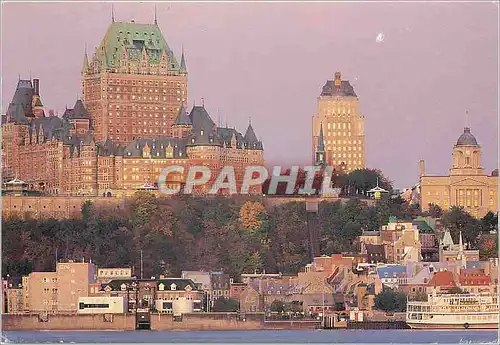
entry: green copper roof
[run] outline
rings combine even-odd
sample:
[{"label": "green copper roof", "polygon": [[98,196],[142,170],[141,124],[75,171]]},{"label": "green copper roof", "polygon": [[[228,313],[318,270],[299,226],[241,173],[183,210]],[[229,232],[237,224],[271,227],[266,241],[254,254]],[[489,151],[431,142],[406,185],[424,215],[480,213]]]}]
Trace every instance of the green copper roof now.
[{"label": "green copper roof", "polygon": [[113,22],[109,27],[104,38],[96,51],[96,55],[100,62],[102,67],[117,68],[120,66],[120,61],[125,49],[129,60],[140,61],[143,55],[143,50],[145,50],[148,56],[149,62],[156,64],[161,62],[162,52],[165,51],[169,64],[168,69],[179,70],[180,67],[174,55],[163,36],[158,25],[154,24],[125,23],[119,22]]}]

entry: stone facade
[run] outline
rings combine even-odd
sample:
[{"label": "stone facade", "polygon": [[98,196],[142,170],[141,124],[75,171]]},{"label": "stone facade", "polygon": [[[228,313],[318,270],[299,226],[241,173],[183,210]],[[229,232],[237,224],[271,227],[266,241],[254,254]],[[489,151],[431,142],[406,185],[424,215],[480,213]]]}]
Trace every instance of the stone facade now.
[{"label": "stone facade", "polygon": [[[185,106],[187,99],[187,74],[184,55],[179,64],[168,47],[157,25],[113,22],[90,62],[85,54],[82,75],[83,99],[76,101],[75,106],[65,111],[62,117],[45,115],[41,101],[39,80],[19,80],[14,96],[2,121],[2,157],[4,182],[17,178],[27,183],[28,191],[37,191],[54,195],[106,196],[131,194],[140,189],[157,189],[162,168],[173,165],[184,167],[184,173],[172,173],[167,176],[166,187],[183,186],[189,166],[202,165],[210,168],[211,178],[206,185],[211,186],[220,171],[225,165],[234,167],[236,182],[239,190],[246,166],[263,165],[263,147],[250,123],[244,135],[233,128],[218,127],[203,106],[196,106],[188,113]],[[261,193],[260,186],[251,186],[250,193]],[[207,189],[199,188],[196,192],[204,193]]]},{"label": "stone facade", "polygon": [[463,133],[458,139],[456,144],[453,148],[453,164],[448,176],[433,176],[425,175],[425,167],[423,159],[420,163],[420,204],[423,211],[427,211],[432,203],[446,210],[453,206],[459,206],[463,207],[475,217],[483,217],[489,211],[494,213],[498,212],[498,173],[488,176],[481,166],[481,147],[477,142],[476,138],[471,134],[470,128],[465,128]]},{"label": "stone facade", "polygon": [[312,150],[314,163],[318,160],[317,154],[318,150],[318,140],[321,130],[323,131],[324,156],[324,163],[328,165],[344,169],[348,172],[365,167],[365,140],[364,117],[359,114],[359,99],[354,90],[353,86],[346,80],[342,80],[340,72],[336,72],[333,80],[328,80],[324,86],[318,100],[318,109],[312,120],[313,140],[313,145]]}]

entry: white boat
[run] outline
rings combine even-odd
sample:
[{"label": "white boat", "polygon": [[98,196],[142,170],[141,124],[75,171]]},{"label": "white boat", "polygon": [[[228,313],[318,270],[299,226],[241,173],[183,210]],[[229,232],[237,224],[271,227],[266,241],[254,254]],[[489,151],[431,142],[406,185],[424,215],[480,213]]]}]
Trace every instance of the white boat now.
[{"label": "white boat", "polygon": [[499,321],[499,306],[498,295],[486,293],[472,294],[438,294],[434,292],[428,295],[428,301],[408,301],[407,306],[406,321],[409,326],[414,329],[497,329]]}]

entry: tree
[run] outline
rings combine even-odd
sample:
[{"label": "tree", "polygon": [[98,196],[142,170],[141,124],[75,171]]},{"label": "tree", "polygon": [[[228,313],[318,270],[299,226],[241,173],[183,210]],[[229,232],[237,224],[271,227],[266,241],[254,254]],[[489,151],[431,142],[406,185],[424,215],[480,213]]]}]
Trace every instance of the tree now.
[{"label": "tree", "polygon": [[430,217],[437,218],[441,218],[443,214],[443,211],[440,206],[434,204],[430,204],[429,207],[428,213]]},{"label": "tree", "polygon": [[214,305],[212,309],[213,312],[237,312],[239,309],[239,303],[237,300],[229,298],[230,299],[223,298],[219,298],[215,300]]},{"label": "tree", "polygon": [[286,308],[286,306],[284,302],[279,300],[275,300],[271,303],[270,307],[270,311],[273,312],[281,313],[285,312]]},{"label": "tree", "polygon": [[479,243],[479,249],[480,259],[482,260],[486,260],[490,258],[497,258],[498,256],[498,239],[497,234],[487,234],[483,233],[481,236]]},{"label": "tree", "polygon": [[366,195],[366,193],[377,185],[377,178],[379,187],[380,187],[389,191],[392,191],[392,184],[383,174],[380,170],[364,168],[365,169],[357,169],[351,172],[345,177],[344,182],[344,186],[347,190],[347,195]]},{"label": "tree", "polygon": [[448,211],[443,213],[441,221],[444,228],[449,229],[455,243],[459,243],[459,233],[462,232],[464,244],[468,244],[468,248],[473,249],[478,248],[478,240],[481,229],[481,225],[479,221],[466,212],[463,207],[454,206]]},{"label": "tree", "polygon": [[247,201],[243,205],[240,210],[240,221],[243,227],[250,230],[257,230],[262,226],[263,222],[262,218],[265,213],[265,208],[262,203],[258,202]]},{"label": "tree", "polygon": [[498,231],[498,211],[496,215],[492,212],[490,211],[481,219],[481,223],[483,230],[484,231]]},{"label": "tree", "polygon": [[387,289],[375,296],[375,307],[380,310],[387,312],[402,312],[406,311],[406,306],[407,296],[402,292],[397,292],[391,289]]}]

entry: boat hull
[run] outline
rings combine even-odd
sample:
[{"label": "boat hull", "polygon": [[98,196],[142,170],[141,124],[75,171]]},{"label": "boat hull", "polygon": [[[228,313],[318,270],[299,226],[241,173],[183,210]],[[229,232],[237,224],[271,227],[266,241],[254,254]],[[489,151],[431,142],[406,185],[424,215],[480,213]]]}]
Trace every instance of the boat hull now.
[{"label": "boat hull", "polygon": [[465,324],[440,324],[418,323],[413,323],[407,322],[408,326],[412,329],[469,329],[498,329],[498,323],[486,323],[468,324],[468,327],[465,326]]}]

